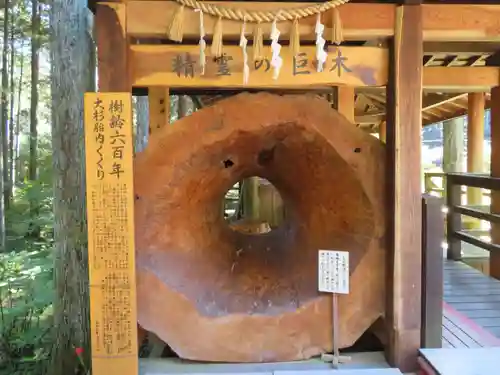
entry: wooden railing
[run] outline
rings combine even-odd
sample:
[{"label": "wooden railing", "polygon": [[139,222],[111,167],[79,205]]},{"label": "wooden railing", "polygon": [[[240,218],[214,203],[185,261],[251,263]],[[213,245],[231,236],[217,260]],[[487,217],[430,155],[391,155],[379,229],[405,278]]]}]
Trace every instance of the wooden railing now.
[{"label": "wooden railing", "polygon": [[494,178],[488,175],[471,174],[461,173],[446,173],[446,204],[448,209],[446,221],[446,234],[448,246],[448,250],[447,255],[448,259],[459,260],[462,258],[461,251],[461,241],[465,242],[491,252],[500,252],[500,245],[484,241],[468,232],[463,230],[462,215],[493,223],[500,223],[500,215],[491,213],[488,206],[479,206],[469,207],[462,204],[462,186],[500,191],[500,178]]},{"label": "wooden railing", "polygon": [[[438,196],[444,198],[445,194],[444,193],[446,189],[446,185],[445,180],[446,173],[442,172],[425,172],[424,175],[424,181],[425,193]],[[491,195],[490,190],[482,189],[483,197],[490,197]],[[461,192],[462,190],[462,198],[466,195],[467,191],[467,187],[463,186]],[[432,180],[435,179],[441,179],[441,187]]]}]

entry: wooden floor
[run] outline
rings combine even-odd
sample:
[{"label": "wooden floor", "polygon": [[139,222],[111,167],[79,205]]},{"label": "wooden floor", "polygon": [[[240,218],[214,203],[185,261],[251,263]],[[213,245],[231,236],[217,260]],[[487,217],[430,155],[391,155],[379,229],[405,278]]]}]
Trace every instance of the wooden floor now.
[{"label": "wooden floor", "polygon": [[479,271],[461,262],[445,261],[444,268],[444,302],[443,325],[443,347],[452,348],[474,348],[500,346],[500,281],[490,278]]}]

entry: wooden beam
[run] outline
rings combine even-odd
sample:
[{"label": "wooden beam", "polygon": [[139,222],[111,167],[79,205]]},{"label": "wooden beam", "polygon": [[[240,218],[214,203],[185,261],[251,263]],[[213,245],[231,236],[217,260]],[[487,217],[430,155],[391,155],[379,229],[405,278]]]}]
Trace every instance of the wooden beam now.
[{"label": "wooden beam", "polygon": [[125,31],[126,15],[126,8],[125,4],[117,3],[99,3],[96,7],[96,16],[95,23],[98,63],[98,89],[102,92],[127,92],[131,91],[128,66],[128,42]]},{"label": "wooden beam", "polygon": [[[430,41],[500,41],[500,9],[497,5],[457,4],[423,4],[423,18],[424,40]],[[349,3],[338,7],[344,27],[344,35],[347,40],[365,40],[390,37],[394,35],[394,4],[368,4]],[[165,38],[165,32],[178,5],[174,2],[164,1],[144,1],[136,0],[127,2],[127,32],[132,36],[139,38]],[[245,10],[251,10],[270,11],[291,8],[299,8],[313,3],[298,3],[276,2],[272,3],[254,2],[239,2],[222,1],[209,3]],[[190,10],[184,13],[184,35],[186,40],[197,40],[199,36],[199,15]],[[300,35],[302,41],[315,41],[314,29],[315,17],[308,17],[300,21]],[[224,20],[224,40],[239,40],[241,28],[241,22]],[[282,38],[288,40],[291,27],[291,22],[278,23]],[[206,33],[210,36],[214,27],[215,18],[207,16],[204,20]],[[331,25],[330,21],[332,17],[325,13],[324,20],[327,34]],[[270,24],[263,24],[264,35],[269,35],[270,29]],[[253,24],[248,24],[248,32],[253,34]]]},{"label": "wooden beam", "polygon": [[347,86],[337,88],[337,111],[347,118],[351,123],[355,123],[355,118],[354,114],[355,110],[354,105],[355,98],[354,87]]},{"label": "wooden beam", "polygon": [[[273,79],[273,69],[270,65],[271,52],[268,48],[264,60],[254,63],[249,60],[250,72],[249,83],[243,84],[243,64],[241,48],[234,46],[224,46],[225,57],[214,60],[210,55],[210,48],[206,50],[207,55],[205,73],[202,77],[199,73],[199,47],[183,45],[178,46],[170,45],[132,45],[130,54],[132,70],[132,81],[134,86],[152,87],[159,86],[194,88],[287,88],[328,85],[369,86],[383,86],[387,83],[388,53],[386,49],[374,47],[328,47],[329,56],[323,72],[317,73],[314,65],[315,57],[315,46],[302,47],[301,51],[304,55],[297,56],[295,66],[289,47],[282,47],[281,52],[283,63],[278,79]],[[248,53],[251,57],[252,49],[248,47]]]},{"label": "wooden beam", "polygon": [[[341,6],[339,10],[343,25],[343,35],[348,40],[363,40],[389,36],[393,35],[394,15],[394,4],[346,4]],[[179,5],[171,1],[144,1],[136,0],[127,2],[127,11],[128,15],[127,32],[132,36],[138,38],[145,38],[149,37],[164,38],[172,17]],[[256,2],[231,2],[227,1],[207,2],[235,9],[266,11],[274,11],[282,9],[300,8],[313,5],[313,3],[304,3],[282,2],[278,3]],[[199,39],[199,14],[187,9],[184,13],[183,26],[185,40],[195,41]],[[299,24],[301,41],[313,41],[317,38],[313,30],[317,17],[308,17],[300,20]],[[224,40],[239,41],[241,30],[241,22],[224,20],[223,24]],[[292,22],[279,22],[280,40],[289,40]],[[216,19],[207,15],[204,19],[204,27],[207,34],[207,39],[211,38]],[[325,14],[323,20],[326,29],[325,36],[329,33],[331,26],[332,14]],[[271,28],[271,23],[262,23],[262,29],[265,36],[269,35]],[[254,24],[247,23],[247,35],[253,35]],[[360,17],[360,15],[367,15],[367,17]]]},{"label": "wooden beam", "polygon": [[394,43],[394,60],[387,92],[388,103],[387,110],[387,143],[389,156],[388,177],[388,202],[393,214],[388,216],[389,245],[388,250],[386,319],[389,332],[389,343],[387,350],[389,363],[405,372],[412,372],[417,370],[417,356],[420,345],[421,313],[421,236],[422,218],[420,172],[421,168],[422,78],[423,45],[422,40],[422,5],[409,5],[397,7]]},{"label": "wooden beam", "polygon": [[429,41],[500,41],[500,7],[496,5],[456,4],[422,4],[423,20],[424,40]]},{"label": "wooden beam", "polygon": [[500,50],[500,46],[498,42],[469,42],[471,41],[463,42],[462,41],[456,42],[435,42],[429,41],[424,43],[424,53],[449,54],[449,55],[472,54],[476,55],[483,54],[494,54]]},{"label": "wooden beam", "polygon": [[497,86],[500,81],[500,70],[496,67],[426,67],[424,70],[423,79],[424,89],[430,89],[441,90],[452,89],[464,91],[464,90],[471,91],[489,91],[492,87]]},{"label": "wooden beam", "polygon": [[424,96],[423,101],[422,109],[423,111],[439,107],[447,103],[449,103],[462,98],[467,98],[467,94],[449,95],[445,96],[436,94],[429,94]]},{"label": "wooden beam", "polygon": [[380,123],[380,122],[385,120],[385,114],[367,114],[365,115],[355,116],[355,120],[354,123],[362,125],[371,124],[375,124]]},{"label": "wooden beam", "polygon": [[[491,90],[491,177],[500,177],[500,85]],[[500,279],[500,253],[490,252],[490,276]],[[491,214],[500,214],[500,191],[491,190]],[[500,244],[500,224],[496,223],[491,223],[491,242],[495,244]]]}]

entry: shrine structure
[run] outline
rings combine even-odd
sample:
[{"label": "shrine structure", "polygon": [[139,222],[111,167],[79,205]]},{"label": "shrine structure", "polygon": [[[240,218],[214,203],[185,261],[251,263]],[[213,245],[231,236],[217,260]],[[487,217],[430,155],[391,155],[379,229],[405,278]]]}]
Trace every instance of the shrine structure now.
[{"label": "shrine structure", "polygon": [[[469,109],[484,110],[485,92],[492,109],[491,175],[500,178],[500,4],[486,1],[373,1],[277,2],[168,0],[126,0],[88,3],[95,16],[95,33],[98,55],[98,93],[86,93],[86,141],[93,374],[139,374],[138,351],[143,340],[152,335],[181,359],[206,362],[255,363],[305,360],[344,349],[352,350],[370,334],[382,346],[388,366],[404,371],[416,371],[417,357],[430,324],[424,313],[430,272],[421,258],[430,230],[422,216],[421,137],[422,126],[465,111],[458,103],[469,93]],[[254,176],[268,179],[278,190],[288,211],[282,226],[260,235],[236,233],[226,222],[220,208],[225,192],[238,181]],[[332,305],[332,296],[318,291],[318,250],[349,251],[349,292]],[[149,96],[150,136],[147,148],[133,157],[132,94]],[[215,102],[170,126],[170,95],[198,95],[204,103]],[[491,274],[500,276],[500,257],[491,253]],[[492,214],[500,210],[500,194],[492,192]],[[498,244],[500,232],[496,223],[492,228],[492,241]]]}]

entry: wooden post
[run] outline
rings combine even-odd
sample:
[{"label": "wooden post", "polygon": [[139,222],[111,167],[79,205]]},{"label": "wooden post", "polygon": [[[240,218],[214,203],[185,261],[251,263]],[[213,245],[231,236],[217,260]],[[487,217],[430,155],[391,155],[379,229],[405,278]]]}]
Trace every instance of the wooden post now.
[{"label": "wooden post", "polygon": [[[485,106],[485,94],[481,92],[468,94],[468,117],[467,140],[467,172],[472,173],[479,173],[483,171],[484,165],[483,155],[484,153],[484,128]],[[467,205],[483,205],[483,198],[482,189],[469,187],[467,189]],[[480,220],[476,219],[468,219],[468,228],[480,228]]]},{"label": "wooden post", "polygon": [[157,131],[162,127],[170,123],[170,102],[169,89],[162,87],[151,87],[148,92],[150,124],[149,129],[150,135]]},{"label": "wooden post", "polygon": [[[491,177],[500,177],[500,86],[499,86],[492,89],[491,94]],[[490,276],[500,279],[500,254],[492,252],[490,254]],[[500,214],[500,191],[495,191],[491,190],[491,213]],[[491,223],[491,237],[492,243],[500,244],[500,224],[496,223]]]},{"label": "wooden post", "polygon": [[130,93],[85,93],[85,136],[86,184],[89,262],[90,308],[92,359],[93,375],[119,374],[138,375],[137,313],[136,302],[134,230],[133,151],[132,116],[132,101]]},{"label": "wooden post", "polygon": [[423,218],[422,229],[422,319],[421,346],[424,348],[442,348],[442,325],[443,313],[442,309],[443,297],[443,254],[441,245],[444,237],[444,219],[442,211],[443,202],[442,199],[425,194],[422,199],[422,214]]},{"label": "wooden post", "polygon": [[382,121],[379,126],[379,139],[383,142],[385,143],[386,141],[386,121]]},{"label": "wooden post", "polygon": [[461,241],[454,236],[454,232],[461,230],[461,215],[455,212],[453,207],[461,205],[461,198],[462,194],[461,190],[461,186],[454,183],[452,175],[446,175],[445,179],[446,191],[446,204],[448,209],[447,218],[447,231],[446,229],[448,247],[447,252],[447,258],[456,261],[461,260],[462,256],[461,247]]},{"label": "wooden post", "polygon": [[351,123],[355,124],[355,98],[354,87],[344,86],[338,86],[337,89],[337,111],[347,118]]},{"label": "wooden post", "polygon": [[389,340],[387,355],[390,364],[399,368],[404,372],[411,372],[417,370],[417,352],[420,345],[421,313],[421,228],[422,224],[421,201],[421,152],[422,66],[423,54],[422,9],[420,5],[405,5],[396,7],[396,23],[389,82],[387,90],[387,99],[388,196],[388,247],[386,316]]},{"label": "wooden post", "polygon": [[98,88],[100,92],[131,92],[130,76],[128,66],[128,42],[125,31],[126,19],[126,8],[125,4],[119,3],[100,3],[96,5],[96,38],[98,58]]},{"label": "wooden post", "polygon": [[[120,145],[121,141],[114,145],[107,143],[103,146],[103,155],[104,177],[96,178],[96,164],[89,165],[96,157],[95,150],[88,150],[86,154],[87,170],[87,193],[89,233],[103,224],[114,228],[112,233],[117,235],[116,245],[110,238],[94,238],[94,257],[92,258],[92,238],[89,234],[89,242],[92,349],[92,374],[97,375],[117,374],[138,375],[138,344],[135,272],[134,225],[133,154],[131,91],[130,77],[128,66],[129,46],[125,31],[126,25],[126,5],[122,3],[98,3],[96,7],[96,38],[98,59],[99,91],[108,94],[102,97],[105,116],[108,122],[103,121],[105,143],[117,135],[118,128],[110,126],[112,112],[122,110],[122,126],[118,135],[125,141],[122,151],[112,148]],[[98,140],[93,135],[96,124],[88,124],[94,120],[93,114],[86,111],[86,148],[91,147]],[[108,181],[112,176],[109,172],[117,172],[121,168],[124,172],[122,180]],[[102,245],[101,241],[106,241],[106,251],[100,254],[96,250]],[[96,203],[102,204],[101,211],[89,212]],[[117,222],[117,212],[123,214]],[[119,318],[115,315],[117,310],[122,314]],[[115,160],[120,154],[124,160]],[[116,252],[110,253],[113,244]],[[112,209],[119,210],[109,215]],[[112,203],[105,201],[111,197]]]}]

